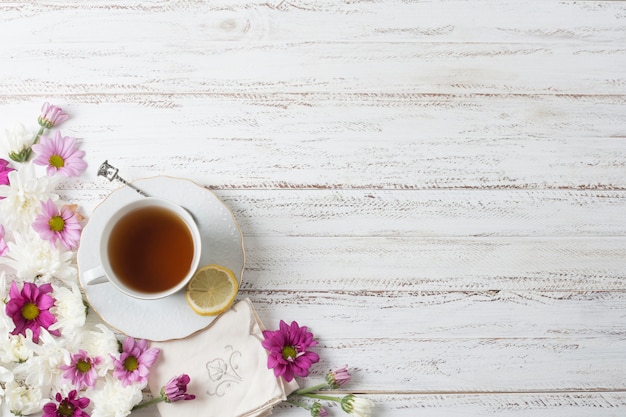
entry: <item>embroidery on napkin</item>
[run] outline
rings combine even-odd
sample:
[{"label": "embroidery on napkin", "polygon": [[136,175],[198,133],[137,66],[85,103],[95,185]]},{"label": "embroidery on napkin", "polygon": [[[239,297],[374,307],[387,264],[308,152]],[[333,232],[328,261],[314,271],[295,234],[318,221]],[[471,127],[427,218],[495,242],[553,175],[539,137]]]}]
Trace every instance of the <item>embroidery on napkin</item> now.
[{"label": "embroidery on napkin", "polygon": [[239,350],[235,350],[231,345],[226,345],[225,350],[227,351],[226,356],[216,358],[207,362],[206,365],[210,381],[214,382],[216,386],[210,386],[206,392],[210,396],[216,396],[220,397],[224,396],[229,388],[234,384],[238,384],[243,381],[238,372],[239,366],[237,363],[242,354]]}]

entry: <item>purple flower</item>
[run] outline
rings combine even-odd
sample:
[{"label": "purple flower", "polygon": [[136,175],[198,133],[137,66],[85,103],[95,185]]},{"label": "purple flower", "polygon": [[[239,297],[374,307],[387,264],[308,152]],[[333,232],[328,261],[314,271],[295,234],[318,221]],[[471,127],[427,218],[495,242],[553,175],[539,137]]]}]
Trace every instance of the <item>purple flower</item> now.
[{"label": "purple flower", "polygon": [[326,376],[326,380],[330,388],[335,389],[339,388],[350,381],[351,377],[347,369],[347,365],[344,366],[335,370],[330,371]]},{"label": "purple flower", "polygon": [[314,363],[319,362],[319,357],[316,353],[306,350],[310,347],[317,345],[317,341],[313,340],[313,334],[308,332],[306,326],[300,327],[297,322],[293,321],[290,326],[281,320],[280,323],[280,329],[275,331],[263,331],[263,335],[265,339],[262,344],[269,354],[268,359],[268,368],[274,370],[275,377],[281,376],[288,382],[294,378],[294,374],[301,377],[308,377],[309,369]]},{"label": "purple flower", "polygon": [[49,129],[67,120],[69,116],[63,112],[63,110],[59,107],[46,102],[42,105],[41,114],[38,118],[38,122],[41,127]]},{"label": "purple flower", "polygon": [[55,395],[56,403],[52,402],[47,403],[43,408],[44,413],[42,417],[89,417],[89,414],[82,410],[88,406],[90,402],[89,398],[83,398],[77,397],[77,390],[73,390],[69,392],[68,396],[64,398],[59,392]]},{"label": "purple flower", "polygon": [[[13,171],[15,170],[7,165],[9,165],[9,161],[0,158],[0,185],[9,185],[10,183],[8,176],[9,172]],[[0,199],[2,198],[4,197],[0,197]]]},{"label": "purple flower", "polygon": [[32,146],[33,151],[39,155],[33,162],[38,165],[47,166],[47,175],[52,176],[57,173],[67,177],[78,176],[86,169],[87,165],[83,159],[85,152],[77,149],[76,144],[76,139],[71,137],[63,137],[58,130],[53,138],[42,135],[40,142]]},{"label": "purple flower", "polygon": [[51,335],[60,336],[59,330],[50,330],[49,327],[56,322],[56,318],[48,311],[55,304],[55,299],[48,294],[52,292],[52,287],[50,283],[39,286],[30,282],[25,282],[21,291],[17,287],[15,281],[12,281],[9,293],[9,300],[6,305],[6,314],[13,319],[15,327],[11,334],[15,335],[20,334],[26,337],[26,329],[32,330],[32,339],[34,343],[39,343],[40,328],[47,329]]},{"label": "purple flower", "polygon": [[86,387],[94,388],[95,386],[98,375],[96,370],[96,366],[100,365],[103,360],[99,357],[90,358],[85,350],[80,349],[77,353],[71,354],[71,360],[69,365],[63,365],[58,368],[65,371],[63,377],[71,381],[78,390],[82,389]]},{"label": "purple flower", "polygon": [[148,341],[144,340],[137,340],[131,337],[127,337],[124,341],[122,347],[123,350],[118,360],[113,357],[115,367],[113,374],[117,379],[121,381],[123,386],[125,387],[134,383],[145,383],[149,375],[149,369],[156,360],[160,352],[159,348],[148,348]]},{"label": "purple flower", "polygon": [[66,249],[70,250],[78,247],[82,228],[77,215],[69,206],[63,206],[60,211],[52,200],[48,198],[48,201],[41,203],[43,213],[38,215],[32,225],[33,229],[37,232],[42,239],[47,240],[54,244],[57,240],[61,242]]},{"label": "purple flower", "polygon": [[3,225],[0,225],[0,256],[4,256],[8,251],[8,246],[4,239],[5,234],[5,230]]},{"label": "purple flower", "polygon": [[164,401],[169,403],[181,400],[192,400],[196,398],[195,395],[186,393],[187,387],[190,381],[190,377],[186,374],[182,374],[169,380],[165,386],[161,390],[161,397],[164,398]]},{"label": "purple flower", "polygon": [[328,414],[327,410],[322,407],[321,403],[317,402],[315,402],[311,407],[310,412],[312,417],[326,417],[329,415]]}]

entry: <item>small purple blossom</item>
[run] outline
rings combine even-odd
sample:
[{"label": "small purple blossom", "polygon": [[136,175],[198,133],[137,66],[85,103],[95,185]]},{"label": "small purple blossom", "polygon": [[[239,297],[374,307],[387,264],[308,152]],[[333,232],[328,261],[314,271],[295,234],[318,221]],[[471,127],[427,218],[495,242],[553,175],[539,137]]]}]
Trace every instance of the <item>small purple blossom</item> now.
[{"label": "small purple blossom", "polygon": [[341,367],[331,371],[326,375],[326,379],[328,386],[332,389],[336,389],[342,386],[350,381],[351,377],[347,369],[347,364]]},{"label": "small purple blossom", "polygon": [[59,392],[55,395],[56,402],[50,402],[45,405],[44,404],[42,417],[90,417],[84,410],[90,403],[90,399],[85,397],[82,398],[77,396],[77,390],[71,390],[65,399]]},{"label": "small purple blossom", "polygon": [[281,320],[279,330],[273,331],[263,331],[263,335],[265,339],[262,343],[263,347],[268,351],[268,368],[274,370],[275,377],[282,376],[287,382],[292,381],[295,375],[302,377],[308,376],[309,368],[315,363],[319,361],[319,357],[316,353],[306,350],[311,347],[317,345],[317,341],[314,340],[312,333],[308,332],[306,326],[300,327],[297,322],[293,321],[290,326]]},{"label": "small purple blossom", "polygon": [[49,294],[53,291],[50,283],[39,286],[30,282],[25,282],[21,291],[18,289],[17,284],[13,281],[10,288],[9,295],[9,300],[6,305],[6,313],[14,321],[15,327],[11,334],[15,335],[20,334],[26,337],[26,329],[32,330],[32,339],[34,343],[39,343],[40,330],[42,327],[47,330],[54,336],[60,336],[59,330],[50,330],[49,327],[56,322],[56,318],[48,311],[55,304],[55,299]]},{"label": "small purple blossom", "polygon": [[79,244],[82,227],[79,222],[79,219],[75,212],[68,206],[64,206],[59,210],[54,202],[50,199],[45,202],[41,202],[42,213],[38,215],[32,225],[33,229],[37,232],[42,239],[50,241],[53,245],[59,240],[65,248],[69,250],[76,248]]},{"label": "small purple blossom", "polygon": [[[8,176],[8,174],[12,171],[14,171],[14,168],[9,167],[9,161],[0,158],[0,185],[9,185],[10,183]],[[2,198],[4,197],[0,197],[0,199]]]},{"label": "small purple blossom", "polygon": [[137,340],[131,337],[127,337],[123,342],[122,349],[119,359],[113,357],[115,367],[113,374],[122,384],[125,387],[134,383],[145,383],[149,377],[150,368],[156,360],[160,352],[159,348],[148,348],[148,341],[144,340]]},{"label": "small purple blossom", "polygon": [[55,105],[52,105],[46,102],[42,105],[41,114],[38,118],[38,122],[41,127],[49,129],[66,121],[69,117],[61,108]]},{"label": "small purple blossom", "polygon": [[196,398],[196,396],[192,394],[186,394],[187,386],[190,382],[190,377],[186,374],[181,374],[180,376],[174,377],[168,381],[166,385],[161,389],[161,395],[165,402],[169,403],[174,402],[181,400],[192,400]]},{"label": "small purple blossom", "polygon": [[4,238],[5,236],[5,230],[3,225],[0,225],[0,256],[5,256],[8,252],[8,246]]},{"label": "small purple blossom", "polygon": [[58,368],[66,372],[62,375],[66,379],[71,380],[75,387],[80,390],[87,387],[94,389],[98,375],[96,367],[100,365],[102,361],[102,358],[98,357],[91,358],[86,351],[81,349],[76,353],[71,354],[70,364],[61,366]]},{"label": "small purple blossom", "polygon": [[87,165],[83,159],[85,152],[76,148],[76,139],[71,137],[63,137],[58,130],[54,137],[41,136],[40,142],[32,146],[33,151],[39,156],[32,163],[43,166],[47,166],[46,170],[48,175],[51,176],[58,174],[68,177],[74,176],[78,176],[86,169]]},{"label": "small purple blossom", "polygon": [[311,407],[310,412],[312,417],[326,417],[329,415],[328,414],[327,410],[322,407],[321,403],[317,402],[315,402]]}]

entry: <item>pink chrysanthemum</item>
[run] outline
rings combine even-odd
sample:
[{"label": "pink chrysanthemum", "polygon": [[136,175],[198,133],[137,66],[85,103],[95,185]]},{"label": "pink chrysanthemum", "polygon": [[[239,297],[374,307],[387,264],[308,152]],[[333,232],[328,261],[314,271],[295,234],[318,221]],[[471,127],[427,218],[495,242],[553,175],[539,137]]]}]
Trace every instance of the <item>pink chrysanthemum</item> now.
[{"label": "pink chrysanthemum", "polygon": [[4,238],[5,236],[5,230],[3,225],[0,225],[0,256],[3,256],[8,253],[8,246]]},{"label": "pink chrysanthemum", "polygon": [[330,414],[328,414],[327,410],[322,407],[321,403],[317,402],[315,402],[311,407],[310,412],[311,416],[314,417],[326,417]]},{"label": "pink chrysanthemum", "polygon": [[38,165],[47,166],[47,175],[52,176],[57,173],[67,177],[78,176],[86,169],[87,165],[83,158],[86,152],[76,149],[76,139],[71,137],[63,137],[58,130],[53,138],[42,135],[39,142],[31,147],[38,156],[33,162]]},{"label": "pink chrysanthemum", "polygon": [[167,382],[165,386],[161,390],[161,396],[164,400],[164,401],[169,403],[178,401],[183,400],[192,400],[196,398],[196,396],[192,394],[187,394],[187,386],[190,382],[190,377],[186,374],[181,374],[180,376],[174,377]]},{"label": "pink chrysanthemum", "polygon": [[75,212],[68,206],[64,206],[59,210],[52,200],[48,198],[48,201],[41,203],[43,213],[38,215],[32,225],[33,229],[38,233],[41,238],[55,244],[57,240],[61,242],[66,249],[70,250],[78,247],[82,228],[79,222],[79,219]]},{"label": "pink chrysanthemum", "polygon": [[63,112],[63,110],[59,107],[46,102],[42,105],[41,114],[38,118],[38,122],[41,127],[49,129],[67,120],[69,116]]},{"label": "pink chrysanthemum", "polygon": [[71,390],[65,399],[59,392],[55,395],[56,402],[50,402],[43,406],[43,417],[90,417],[84,410],[90,403],[90,399],[85,397],[77,397],[77,390]]},{"label": "pink chrysanthemum", "polygon": [[58,368],[65,371],[63,375],[64,378],[70,380],[75,387],[80,390],[87,387],[94,388],[98,376],[96,366],[100,365],[103,359],[97,356],[91,359],[86,351],[81,349],[76,353],[71,354],[71,360],[69,365],[63,365]]},{"label": "pink chrysanthemum", "polygon": [[40,330],[43,326],[51,335],[60,336],[59,330],[50,330],[49,327],[56,322],[56,318],[48,311],[55,304],[55,299],[49,295],[52,291],[52,287],[50,283],[39,286],[30,282],[25,282],[21,291],[17,289],[17,284],[13,280],[9,293],[9,300],[6,305],[6,314],[13,319],[15,327],[11,334],[15,335],[20,334],[26,337],[26,329],[32,330],[32,339],[34,343],[39,343]]},{"label": "pink chrysanthemum", "polygon": [[263,347],[268,351],[268,368],[274,370],[275,377],[281,376],[288,382],[294,378],[294,374],[301,377],[308,376],[309,368],[315,363],[319,361],[319,357],[316,353],[306,350],[311,347],[317,345],[317,341],[314,340],[312,333],[308,332],[306,326],[300,327],[297,322],[293,321],[290,326],[281,320],[279,330],[273,331],[263,331],[263,335],[265,339],[262,343]]},{"label": "pink chrysanthemum", "polygon": [[[10,183],[8,176],[8,175],[11,171],[15,170],[7,165],[9,165],[9,161],[0,158],[0,185],[9,185]],[[4,197],[0,197],[0,199],[2,198]]]},{"label": "pink chrysanthemum", "polygon": [[348,371],[347,364],[342,367],[331,371],[326,375],[326,380],[329,387],[333,389],[337,389],[350,381],[351,377]]},{"label": "pink chrysanthemum", "polygon": [[122,384],[125,387],[134,383],[146,383],[149,375],[150,368],[156,360],[160,352],[159,348],[148,348],[148,341],[144,340],[137,340],[131,337],[127,337],[123,342],[122,349],[119,359],[113,357],[115,367],[113,374]]}]

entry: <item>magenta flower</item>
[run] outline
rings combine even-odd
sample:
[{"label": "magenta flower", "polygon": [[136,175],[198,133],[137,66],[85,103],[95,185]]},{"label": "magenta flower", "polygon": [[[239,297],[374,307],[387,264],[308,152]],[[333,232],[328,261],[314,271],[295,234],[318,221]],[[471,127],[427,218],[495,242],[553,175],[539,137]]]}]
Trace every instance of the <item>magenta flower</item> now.
[{"label": "magenta flower", "polygon": [[164,400],[164,401],[169,403],[181,400],[192,400],[197,397],[195,395],[186,393],[187,387],[190,381],[190,377],[186,374],[182,374],[169,380],[165,386],[161,390],[161,396]]},{"label": "magenta flower", "polygon": [[71,137],[63,137],[58,130],[53,138],[41,135],[40,143],[32,145],[33,151],[38,154],[37,158],[33,161],[36,165],[47,166],[47,175],[52,176],[57,173],[67,177],[78,176],[86,169],[87,165],[83,159],[85,152],[77,149],[76,144],[76,139]]},{"label": "magenta flower", "polygon": [[347,369],[347,365],[344,366],[335,370],[330,371],[326,376],[326,380],[328,385],[331,389],[336,389],[342,386],[350,381],[351,377]]},{"label": "magenta flower", "polygon": [[143,383],[147,382],[150,368],[156,360],[160,352],[159,348],[148,348],[148,341],[144,340],[136,340],[131,337],[127,337],[124,341],[122,347],[122,352],[119,359],[113,358],[115,367],[113,374],[117,379],[121,381],[123,386],[125,387],[134,383]]},{"label": "magenta flower", "polygon": [[11,334],[15,335],[20,334],[26,337],[26,329],[32,330],[32,339],[34,343],[39,343],[40,330],[43,326],[51,335],[60,336],[59,330],[50,330],[49,327],[56,322],[56,318],[48,311],[55,304],[55,299],[49,295],[52,291],[52,287],[50,283],[39,286],[30,282],[25,282],[21,291],[17,287],[15,281],[12,281],[9,293],[9,300],[6,305],[6,314],[13,319],[15,327]]},{"label": "magenta flower", "polygon": [[59,210],[52,200],[48,198],[49,201],[41,203],[43,213],[38,215],[32,225],[33,229],[38,233],[41,238],[55,244],[57,240],[61,242],[66,249],[70,250],[76,248],[79,244],[82,227],[79,222],[79,219],[75,212],[68,206],[64,206]]},{"label": "magenta flower", "polygon": [[95,386],[98,375],[96,369],[102,362],[102,358],[98,357],[91,358],[86,351],[80,349],[77,353],[71,354],[71,360],[69,365],[63,365],[58,368],[66,372],[62,375],[66,379],[71,380],[75,387],[80,390],[87,387],[94,388]]},{"label": "magenta flower", "polygon": [[59,107],[46,102],[42,105],[41,114],[38,118],[38,122],[41,127],[49,129],[67,120],[69,116],[63,112],[63,110]]},{"label": "magenta flower", "polygon": [[268,368],[274,370],[275,377],[281,376],[288,382],[294,378],[294,374],[301,377],[308,377],[309,369],[314,363],[319,362],[319,357],[316,353],[306,350],[310,347],[317,345],[317,341],[313,340],[313,334],[308,332],[306,326],[300,327],[297,322],[293,321],[290,326],[281,320],[280,323],[280,329],[275,331],[263,331],[263,335],[265,339],[262,344],[269,354],[268,359]]},{"label": "magenta flower", "polygon": [[[0,158],[0,185],[9,185],[10,183],[8,176],[9,172],[13,171],[15,170],[7,165],[9,165],[9,161]],[[5,197],[0,197],[0,198],[4,198]]]},{"label": "magenta flower", "polygon": [[8,251],[8,246],[4,238],[5,234],[5,230],[3,225],[0,225],[0,256],[4,256]]},{"label": "magenta flower", "polygon": [[64,398],[59,392],[55,395],[56,403],[52,402],[47,403],[43,408],[43,413],[42,417],[90,417],[84,410],[90,403],[90,399],[77,397],[77,390],[73,390],[69,392],[68,396]]}]

